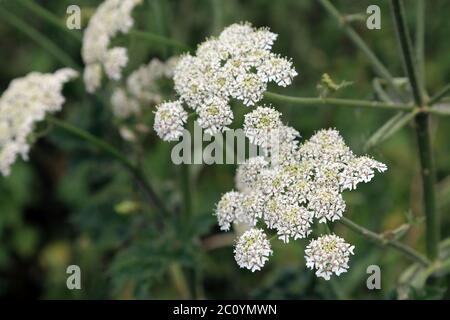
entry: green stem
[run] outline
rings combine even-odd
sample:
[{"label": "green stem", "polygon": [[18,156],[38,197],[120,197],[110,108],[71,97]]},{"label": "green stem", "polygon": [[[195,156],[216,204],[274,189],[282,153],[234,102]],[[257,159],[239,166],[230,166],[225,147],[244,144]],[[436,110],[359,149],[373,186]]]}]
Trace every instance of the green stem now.
[{"label": "green stem", "polygon": [[28,9],[38,16],[42,18],[54,26],[55,26],[81,43],[81,35],[72,30],[68,29],[67,26],[62,23],[63,20],[61,20],[51,12],[34,1],[26,0],[17,0],[20,4]]},{"label": "green stem", "polygon": [[431,141],[430,140],[430,129],[429,116],[422,113],[416,116],[416,129],[419,154],[420,156],[423,196],[426,220],[426,243],[428,255],[430,259],[436,259],[438,255],[438,245],[440,237],[439,217],[436,206],[435,183],[435,170],[433,161]]},{"label": "green stem", "polygon": [[331,105],[336,106],[358,108],[375,109],[385,109],[394,111],[396,110],[413,111],[413,105],[407,104],[399,104],[380,102],[374,101],[356,100],[350,99],[328,98],[311,98],[288,96],[270,92],[266,92],[264,95],[266,99],[276,102],[281,102],[294,104],[304,106],[310,106]]},{"label": "green stem", "polygon": [[440,101],[443,98],[450,92],[450,84],[447,85],[436,93],[433,97],[432,96],[428,102],[428,105],[432,106],[433,105]]},{"label": "green stem", "polygon": [[425,4],[425,0],[417,0],[416,19],[417,23],[416,24],[416,34],[415,45],[418,68],[418,79],[421,88],[425,89],[425,8],[426,10]]},{"label": "green stem", "polygon": [[352,27],[348,23],[345,19],[333,5],[329,0],[318,0],[321,4],[329,14],[335,18],[343,29],[344,31],[351,40],[367,57],[373,66],[376,72],[380,77],[384,78],[391,87],[398,93],[399,91],[396,85],[395,85],[393,77],[387,69],[370,48]]},{"label": "green stem", "polygon": [[25,34],[34,41],[47,51],[64,65],[69,66],[75,69],[80,70],[80,68],[76,62],[63,50],[56,45],[48,38],[42,34],[13,14],[4,9],[0,9],[0,16],[3,20],[7,22]]},{"label": "green stem", "polygon": [[391,1],[393,16],[394,14],[394,22],[396,29],[397,35],[401,50],[402,56],[403,66],[406,72],[410,82],[411,88],[416,106],[421,107],[423,106],[423,95],[420,87],[412,53],[410,36],[404,18],[404,10],[402,1],[398,0],[393,0]]},{"label": "green stem", "polygon": [[161,217],[164,218],[168,216],[168,211],[151,186],[144,177],[143,172],[137,167],[118,150],[114,147],[103,140],[87,132],[68,123],[51,116],[47,116],[47,121],[57,127],[77,137],[90,143],[119,161],[131,174],[143,191],[150,202],[155,206],[156,210]]},{"label": "green stem", "polygon": [[[415,116],[416,130],[421,167],[422,184],[425,214],[426,218],[426,244],[428,257],[432,260],[438,258],[438,247],[440,236],[439,223],[439,219],[436,207],[435,182],[435,172],[430,135],[429,114],[421,112]],[[411,44],[408,31],[404,17],[404,13],[403,2],[399,0],[391,0],[391,8],[393,13],[396,30],[402,54],[404,67],[409,79],[415,102],[418,108],[423,109],[424,105],[423,93],[420,88],[417,79],[417,75],[412,55]]]},{"label": "green stem", "polygon": [[175,40],[159,35],[147,32],[140,31],[136,30],[130,30],[129,34],[150,42],[153,43],[158,43],[170,46],[181,50],[182,51],[190,51],[193,49],[179,41]]},{"label": "green stem", "polygon": [[359,234],[372,241],[376,244],[383,247],[388,246],[393,248],[399,251],[412,260],[426,266],[430,265],[430,261],[419,253],[410,247],[394,239],[389,239],[383,236],[365,228],[357,224],[346,217],[342,217],[339,222],[353,231]]}]

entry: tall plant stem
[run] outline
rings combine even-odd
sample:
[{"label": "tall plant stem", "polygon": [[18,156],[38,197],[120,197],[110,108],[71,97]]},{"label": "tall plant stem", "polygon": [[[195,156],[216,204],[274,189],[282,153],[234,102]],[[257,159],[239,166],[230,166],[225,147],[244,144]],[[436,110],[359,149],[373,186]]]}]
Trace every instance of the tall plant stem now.
[{"label": "tall plant stem", "polygon": [[316,106],[327,105],[343,107],[372,109],[376,110],[381,109],[395,111],[395,110],[412,111],[414,106],[411,104],[398,104],[381,102],[373,101],[359,100],[349,99],[327,98],[296,97],[292,96],[288,96],[270,92],[266,92],[264,95],[265,98],[274,102],[280,102],[289,103],[301,106]]},{"label": "tall plant stem", "polygon": [[[436,209],[435,182],[435,171],[431,144],[430,133],[429,115],[423,112],[419,112],[415,117],[416,131],[421,167],[422,184],[424,205],[426,220],[426,244],[428,257],[432,260],[438,258],[438,245],[440,237],[439,222],[438,213]],[[419,110],[425,109],[423,93],[418,80],[411,48],[411,43],[404,16],[403,2],[400,0],[391,0],[391,7],[393,14],[398,40],[402,54],[404,68],[409,79],[415,103]]]},{"label": "tall plant stem", "polygon": [[144,173],[137,167],[118,150],[114,147],[103,140],[87,132],[68,123],[51,116],[47,116],[47,121],[57,127],[79,138],[88,142],[114,158],[124,166],[130,173],[139,185],[148,199],[154,206],[159,215],[163,218],[168,216],[168,211],[163,203],[154,191],[152,187],[144,177]]},{"label": "tall plant stem", "polygon": [[421,85],[420,87],[423,89],[423,93],[425,93],[425,86],[424,88],[425,80],[425,11],[426,7],[425,4],[425,0],[417,0],[416,19],[416,31],[415,46],[415,50],[417,58],[418,70],[418,80]]},{"label": "tall plant stem", "polygon": [[402,253],[410,259],[423,265],[426,266],[430,265],[430,261],[419,253],[410,247],[396,240],[387,238],[382,235],[378,234],[359,225],[347,218],[343,217],[339,221],[341,224],[347,227],[351,230],[374,242],[375,243],[380,246],[388,246],[393,248]]},{"label": "tall plant stem", "polygon": [[374,68],[375,72],[381,77],[385,79],[389,85],[395,92],[399,93],[398,89],[394,82],[393,76],[370,48],[352,27],[346,22],[344,17],[340,13],[329,0],[319,0],[320,3],[328,13],[336,19],[347,35],[350,39],[367,57],[371,63]]}]

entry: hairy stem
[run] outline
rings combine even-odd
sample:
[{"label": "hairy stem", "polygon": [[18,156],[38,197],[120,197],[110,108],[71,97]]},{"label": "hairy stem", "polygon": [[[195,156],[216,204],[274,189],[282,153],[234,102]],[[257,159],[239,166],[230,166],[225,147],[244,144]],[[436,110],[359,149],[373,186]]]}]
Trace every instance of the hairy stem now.
[{"label": "hairy stem", "polygon": [[51,116],[47,116],[47,121],[57,127],[79,138],[88,142],[114,158],[122,164],[130,173],[137,182],[150,202],[154,205],[158,213],[162,218],[167,217],[168,211],[163,203],[154,191],[152,187],[144,177],[144,173],[137,167],[118,150],[114,147],[103,140],[87,132],[68,123]]},{"label": "hairy stem", "polygon": [[410,247],[394,239],[389,239],[383,236],[365,228],[357,224],[346,217],[342,217],[339,222],[353,231],[359,234],[372,241],[378,245],[383,246],[388,246],[393,248],[402,253],[410,259],[423,265],[427,266],[431,263],[428,259]]},{"label": "hairy stem", "polygon": [[[419,154],[421,166],[422,185],[424,205],[426,220],[426,244],[428,257],[433,260],[438,257],[438,245],[440,237],[439,222],[438,213],[436,209],[435,182],[435,170],[434,166],[430,135],[430,130],[429,115],[422,112],[416,115],[415,120]],[[424,103],[423,92],[418,81],[412,54],[411,43],[404,16],[403,2],[399,0],[392,0],[391,5],[399,44],[401,49],[403,60],[403,65],[409,79],[415,103],[418,109],[424,109]]]},{"label": "hairy stem", "polygon": [[289,103],[301,106],[314,106],[329,105],[343,107],[358,108],[375,109],[373,110],[381,109],[394,111],[396,110],[413,111],[413,105],[409,104],[399,104],[380,102],[374,101],[358,100],[350,99],[328,98],[324,98],[316,97],[318,98],[288,96],[270,92],[266,92],[264,95],[265,98],[274,102],[278,102]]}]

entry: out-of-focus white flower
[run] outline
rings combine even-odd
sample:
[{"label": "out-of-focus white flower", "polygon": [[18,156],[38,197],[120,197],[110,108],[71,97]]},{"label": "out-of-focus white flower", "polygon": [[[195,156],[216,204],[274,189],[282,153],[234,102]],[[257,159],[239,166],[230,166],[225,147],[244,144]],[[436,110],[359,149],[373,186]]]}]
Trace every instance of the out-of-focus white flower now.
[{"label": "out-of-focus white flower", "polygon": [[134,7],[142,2],[142,0],[105,0],[98,8],[90,20],[84,34],[81,55],[86,66],[84,78],[87,91],[92,93],[96,91],[100,85],[101,81],[101,66],[103,66],[107,75],[110,79],[117,80],[121,78],[121,70],[127,63],[128,59],[126,49],[121,47],[113,48],[109,48],[110,41],[118,32],[127,33],[134,23],[131,14]]},{"label": "out-of-focus white flower", "polygon": [[306,266],[311,269],[316,269],[316,275],[325,279],[326,280],[330,280],[331,275],[335,273],[338,277],[342,273],[347,272],[349,259],[350,255],[353,255],[354,246],[351,245],[345,242],[345,240],[333,234],[325,235],[311,241],[306,248],[305,252]]},{"label": "out-of-focus white flower", "polygon": [[142,65],[136,70],[131,73],[126,80],[128,92],[134,97],[140,101],[147,103],[157,104],[161,102],[161,89],[158,83],[158,81],[165,79],[172,79],[174,68],[179,59],[176,55],[163,62],[156,58],[153,58],[148,64]]},{"label": "out-of-focus white flower", "polygon": [[136,134],[131,130],[127,127],[125,126],[121,126],[119,129],[120,136],[125,140],[131,142],[135,142],[136,140]]},{"label": "out-of-focus white flower", "polygon": [[200,127],[204,128],[206,133],[212,135],[219,132],[222,132],[228,129],[227,125],[231,124],[233,119],[233,114],[230,107],[225,100],[217,97],[213,97],[205,101],[205,104],[198,108],[198,113],[199,117],[197,121]]},{"label": "out-of-focus white flower", "polygon": [[269,240],[267,238],[266,234],[260,229],[250,229],[243,234],[237,241],[234,251],[236,263],[242,268],[247,268],[253,272],[262,268],[268,260],[270,255],[272,254],[272,251]]},{"label": "out-of-focus white flower", "polygon": [[272,139],[282,125],[280,117],[281,113],[270,107],[260,106],[253,111],[245,115],[244,125],[243,129],[246,136],[250,141],[250,142],[263,147],[268,147]]},{"label": "out-of-focus white flower", "polygon": [[175,141],[179,139],[183,134],[184,124],[186,123],[188,115],[186,111],[183,109],[182,105],[178,100],[173,102],[165,102],[159,105],[155,114],[154,128],[156,132],[160,138],[166,141]]},{"label": "out-of-focus white flower", "polygon": [[46,113],[52,113],[60,110],[65,100],[62,92],[63,84],[78,76],[77,71],[67,68],[59,70],[52,74],[51,73],[45,74],[33,72],[24,77],[13,80],[0,98],[0,173],[5,176],[9,175],[11,166],[16,160],[19,155],[25,160],[27,160],[30,147],[27,137],[33,132],[35,123],[44,119]]},{"label": "out-of-focus white flower", "polygon": [[293,67],[292,62],[271,52],[272,46],[277,36],[266,28],[255,29],[249,23],[232,24],[223,30],[219,37],[211,37],[199,45],[194,56],[187,54],[183,56],[174,71],[174,77],[175,89],[181,98],[189,107],[198,112],[200,107],[213,98],[220,98],[228,106],[231,98],[242,100],[245,105],[250,106],[254,105],[261,100],[269,82],[273,81],[282,86],[290,84],[297,73]]},{"label": "out-of-focus white flower", "polygon": [[111,98],[111,102],[114,115],[118,118],[122,119],[130,117],[131,115],[135,115],[139,114],[140,110],[139,104],[137,100],[133,98],[128,96],[124,89],[120,88],[116,88],[113,92]]},{"label": "out-of-focus white flower", "polygon": [[[162,93],[159,81],[165,79],[169,79],[173,72],[174,66],[179,57],[172,57],[165,62],[163,62],[158,59],[154,58],[147,64],[142,65],[136,70],[129,75],[126,81],[126,86],[119,86],[115,88],[111,98],[111,103],[113,110],[113,114],[120,119],[125,119],[134,115],[140,114],[144,105],[154,105],[162,102]],[[98,71],[101,77],[101,70],[99,66]],[[90,66],[96,66],[96,64]],[[85,70],[85,75],[87,74]]]},{"label": "out-of-focus white flower", "polygon": [[87,92],[93,93],[94,92],[100,87],[102,78],[102,68],[100,64],[98,63],[93,63],[86,66],[84,70],[83,77]]},{"label": "out-of-focus white flower", "polygon": [[110,79],[115,80],[119,80],[121,77],[121,72],[122,68],[126,65],[128,61],[127,50],[121,47],[116,47],[111,49],[107,52],[106,57],[104,63],[105,72]]}]

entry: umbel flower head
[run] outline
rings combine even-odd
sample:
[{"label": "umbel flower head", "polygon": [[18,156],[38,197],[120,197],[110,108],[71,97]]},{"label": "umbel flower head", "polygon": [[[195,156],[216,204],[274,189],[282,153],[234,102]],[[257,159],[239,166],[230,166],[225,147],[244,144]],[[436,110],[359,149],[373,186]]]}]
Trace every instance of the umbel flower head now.
[{"label": "umbel flower head", "polygon": [[234,251],[236,263],[242,268],[247,268],[253,272],[262,268],[268,260],[268,258],[273,252],[271,248],[270,243],[266,235],[263,230],[254,228],[248,230],[237,240]]},{"label": "umbel flower head", "polygon": [[267,28],[255,28],[249,23],[240,23],[231,25],[224,29],[218,37],[211,37],[198,46],[195,55],[186,54],[182,56],[174,71],[174,78],[175,90],[178,94],[181,101],[199,114],[198,124],[208,133],[213,134],[224,131],[233,120],[233,116],[230,106],[230,99],[236,99],[241,101],[247,106],[252,106],[261,100],[269,82],[274,82],[281,86],[288,86],[297,74],[290,60],[271,52],[272,46],[278,36]]},{"label": "umbel flower head", "polygon": [[174,102],[166,102],[159,105],[155,114],[155,119],[154,128],[156,132],[160,138],[166,141],[176,141],[183,135],[184,123],[186,123],[188,115],[186,111],[183,108],[180,102],[176,101]]},{"label": "umbel flower head", "polygon": [[67,68],[59,70],[52,74],[45,74],[33,72],[24,77],[13,80],[0,98],[0,173],[5,176],[9,175],[11,166],[16,160],[19,155],[25,160],[27,160],[30,147],[29,141],[27,139],[32,132],[34,128],[35,123],[44,119],[46,113],[52,113],[60,110],[65,100],[62,94],[62,89],[64,84],[77,76],[77,71]]},{"label": "umbel flower head", "polygon": [[86,90],[91,93],[94,92],[100,87],[102,78],[102,68],[110,80],[120,80],[122,68],[128,63],[128,57],[126,48],[120,47],[109,48],[110,41],[118,32],[127,33],[133,25],[133,21],[131,14],[134,7],[142,2],[142,0],[105,0],[97,9],[91,18],[83,36],[82,50],[81,52],[83,60],[86,66],[83,74]]},{"label": "umbel flower head", "polygon": [[353,255],[354,246],[351,245],[345,242],[345,240],[333,234],[327,234],[311,241],[305,249],[306,266],[311,269],[316,269],[316,275],[325,279],[325,280],[329,280],[331,275],[335,274],[338,276],[342,273],[347,272],[349,259],[350,255]]},{"label": "umbel flower head", "polygon": [[[345,143],[338,131],[332,129],[320,130],[301,145],[298,141],[299,134],[295,129],[281,124],[279,112],[267,107],[260,107],[245,116],[244,131],[248,138],[266,151],[267,159],[261,156],[251,158],[238,167],[236,178],[237,191],[225,194],[219,203],[216,213],[219,224],[223,230],[228,230],[233,223],[245,223],[251,227],[255,226],[260,219],[267,227],[277,233],[278,238],[284,242],[308,237],[311,232],[314,219],[321,223],[338,220],[343,216],[346,206],[341,192],[355,189],[360,182],[368,182],[373,178],[376,171],[382,172],[387,169],[385,165],[366,156],[357,157]],[[314,260],[318,276],[329,279],[332,273],[338,275],[348,268],[348,259],[354,248],[333,234],[314,240],[306,253],[309,267]],[[274,139],[273,131],[277,133]],[[323,251],[318,250],[322,247]]]}]

